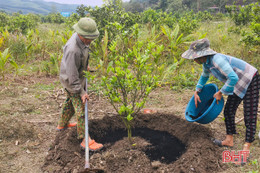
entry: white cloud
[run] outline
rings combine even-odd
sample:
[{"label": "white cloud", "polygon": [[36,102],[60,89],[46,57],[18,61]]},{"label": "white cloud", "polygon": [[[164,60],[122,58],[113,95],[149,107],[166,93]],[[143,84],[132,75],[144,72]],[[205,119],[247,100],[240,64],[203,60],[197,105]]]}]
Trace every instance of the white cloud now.
[{"label": "white cloud", "polygon": [[82,4],[92,6],[100,6],[104,3],[103,2],[102,0],[72,0],[74,1],[68,0],[45,0],[43,1],[51,2],[55,2],[65,4]]},{"label": "white cloud", "polygon": [[[65,4],[80,4],[78,5],[83,4],[89,6],[101,6],[103,3],[104,5],[103,0],[45,0],[43,1],[51,2],[55,2]],[[126,2],[131,0],[123,0],[123,2]]]}]

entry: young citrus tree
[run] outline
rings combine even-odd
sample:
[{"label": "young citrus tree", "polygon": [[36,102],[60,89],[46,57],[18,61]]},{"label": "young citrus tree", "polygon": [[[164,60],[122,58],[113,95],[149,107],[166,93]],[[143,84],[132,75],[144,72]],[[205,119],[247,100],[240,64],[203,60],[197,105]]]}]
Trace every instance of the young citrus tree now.
[{"label": "young citrus tree", "polygon": [[148,96],[154,88],[158,85],[159,79],[161,75],[163,67],[162,65],[158,65],[158,61],[164,48],[163,46],[159,46],[152,42],[138,41],[138,38],[131,47],[129,47],[127,52],[120,51],[120,46],[116,40],[112,42],[109,47],[109,56],[112,56],[108,59],[114,59],[108,63],[105,73],[102,74],[102,85],[105,90],[105,94],[109,99],[110,102],[122,120],[127,129],[128,134],[128,138],[131,143],[132,139],[132,122],[135,118],[138,112],[144,107],[146,100]]}]

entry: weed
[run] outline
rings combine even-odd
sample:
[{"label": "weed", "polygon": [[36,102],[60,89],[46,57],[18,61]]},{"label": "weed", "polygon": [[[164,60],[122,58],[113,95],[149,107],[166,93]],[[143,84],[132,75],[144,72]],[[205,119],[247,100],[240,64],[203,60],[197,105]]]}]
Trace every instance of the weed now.
[{"label": "weed", "polygon": [[45,84],[38,83],[34,85],[34,88],[41,90],[50,91],[50,90],[54,90],[55,89],[55,85],[51,83],[52,84],[45,85],[47,84]]}]

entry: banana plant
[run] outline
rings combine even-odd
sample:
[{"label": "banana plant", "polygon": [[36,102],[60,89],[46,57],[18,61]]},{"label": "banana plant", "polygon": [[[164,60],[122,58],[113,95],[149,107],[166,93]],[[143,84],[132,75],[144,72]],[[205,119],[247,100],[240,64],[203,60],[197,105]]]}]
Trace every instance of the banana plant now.
[{"label": "banana plant", "polygon": [[15,71],[15,75],[13,76],[17,76],[21,70],[24,66],[24,64],[23,64],[19,66],[14,60],[10,60],[10,64],[14,67]]},{"label": "banana plant", "polygon": [[[171,74],[174,74],[178,76],[179,74],[179,70],[178,70],[181,65],[183,64],[185,59],[183,58],[178,61],[174,56],[173,60],[174,58],[174,62],[166,69],[162,78],[162,83],[166,83],[164,82],[168,81],[168,77],[171,76],[173,75]],[[176,72],[177,70],[177,74]]]},{"label": "banana plant", "polygon": [[5,40],[7,40],[8,39],[10,35],[7,29],[4,29],[6,30],[2,32],[2,35]]},{"label": "banana plant", "polygon": [[9,59],[11,56],[9,53],[9,48],[5,49],[2,53],[0,50],[0,73],[2,77],[3,81],[4,80],[5,74],[8,70],[7,68],[7,64]]},{"label": "banana plant", "polygon": [[150,33],[151,38],[152,36],[153,41],[156,41],[157,39],[160,35],[161,34],[156,34],[157,30],[156,31],[156,26],[155,25],[151,28]]},{"label": "banana plant", "polygon": [[73,32],[74,31],[70,30],[66,29],[63,33],[62,31],[62,39],[63,45],[65,45],[69,38],[72,36]]},{"label": "banana plant", "polygon": [[[180,33],[180,29],[178,23],[177,24],[173,31],[170,27],[166,26],[168,25],[161,26],[161,30],[164,35],[168,38],[168,50],[170,53],[170,58],[173,59],[173,63],[166,69],[164,75],[162,79],[162,82],[166,80],[169,75],[175,73],[173,74],[179,75],[179,67],[184,63],[184,59],[182,57],[180,60],[180,45],[190,38],[190,35],[188,35],[184,37],[183,33]],[[178,71],[177,72],[177,73],[174,72]]]},{"label": "banana plant", "polygon": [[108,33],[106,29],[104,35],[101,45],[102,60],[101,58],[100,63],[104,65],[101,66],[103,67],[102,69],[102,73],[106,72],[104,71],[107,67],[109,61],[108,58]]},{"label": "banana plant", "polygon": [[0,48],[1,48],[4,42],[4,38],[2,36],[0,39]]},{"label": "banana plant", "polygon": [[50,59],[48,65],[49,63],[50,73],[56,75],[59,73],[60,67],[60,63],[62,58],[62,54],[58,53],[52,53],[48,52],[49,56],[50,54]]},{"label": "banana plant", "polygon": [[179,34],[180,29],[178,24],[176,24],[176,26],[173,31],[170,27],[166,26],[168,25],[161,26],[161,29],[164,35],[167,37],[170,44],[169,43],[169,48],[172,56],[174,56],[174,52],[177,50],[179,45],[184,42],[185,38],[184,39],[183,33]]},{"label": "banana plant", "polygon": [[1,39],[2,41],[0,41],[1,42],[2,42],[0,48],[1,46],[6,47],[4,46],[8,47],[9,45],[9,39],[10,35],[7,29],[3,30],[5,29],[1,30],[0,35],[1,35]]}]

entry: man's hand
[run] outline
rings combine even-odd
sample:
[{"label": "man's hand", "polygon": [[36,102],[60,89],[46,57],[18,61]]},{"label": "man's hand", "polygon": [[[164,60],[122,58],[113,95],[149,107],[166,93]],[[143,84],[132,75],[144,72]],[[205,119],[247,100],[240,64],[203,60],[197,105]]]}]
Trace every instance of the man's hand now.
[{"label": "man's hand", "polygon": [[222,97],[222,93],[219,89],[219,91],[215,93],[213,97],[216,98],[217,102],[218,105],[218,101],[220,101]]},{"label": "man's hand", "polygon": [[89,95],[88,94],[84,94],[81,98],[84,105],[86,103],[86,99],[89,100]]},{"label": "man's hand", "polygon": [[198,103],[198,101],[201,102],[199,95],[198,96],[198,91],[195,91],[194,95],[195,105],[197,109]]}]

